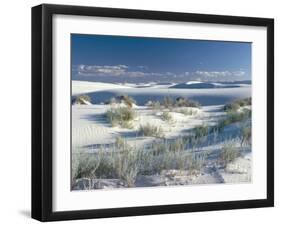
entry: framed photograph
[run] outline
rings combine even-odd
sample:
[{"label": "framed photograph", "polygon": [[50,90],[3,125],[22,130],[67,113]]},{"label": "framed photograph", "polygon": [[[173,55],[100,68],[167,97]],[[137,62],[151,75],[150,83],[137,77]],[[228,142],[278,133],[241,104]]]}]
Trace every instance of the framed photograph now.
[{"label": "framed photograph", "polygon": [[126,216],[265,207],[274,206],[274,19],[183,13],[43,4],[32,8],[32,217],[41,221],[47,221]]}]

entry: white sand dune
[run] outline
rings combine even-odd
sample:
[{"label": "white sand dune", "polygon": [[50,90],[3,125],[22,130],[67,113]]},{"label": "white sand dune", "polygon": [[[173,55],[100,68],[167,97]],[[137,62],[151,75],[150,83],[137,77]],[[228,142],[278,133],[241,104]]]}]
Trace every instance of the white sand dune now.
[{"label": "white sand dune", "polygon": [[117,84],[106,83],[98,82],[77,81],[76,81],[74,79],[72,82],[72,95],[76,95],[88,93],[105,90],[120,89],[126,88],[130,88],[130,86],[121,85]]},{"label": "white sand dune", "polygon": [[171,96],[172,98],[176,98],[180,96],[189,98],[195,100],[199,102],[204,106],[215,105],[221,105],[234,100],[249,97],[251,96],[251,86],[244,86],[233,88],[220,88],[216,89],[212,88],[208,89],[207,88],[201,89],[183,89],[169,88],[165,85],[161,86],[150,87],[140,88],[133,87],[132,85],[123,85],[106,83],[90,82],[76,81],[72,81],[72,95],[76,95],[86,93],[89,95],[95,104],[103,103],[107,101],[112,97],[120,95],[128,95],[132,97],[136,100],[137,104],[143,106],[150,100],[157,101],[161,101],[166,96]]},{"label": "white sand dune", "polygon": [[[131,85],[130,87],[121,85],[101,83],[97,83],[73,81],[73,95],[88,93],[95,102],[91,105],[72,105],[72,152],[94,152],[100,149],[100,147],[105,147],[114,143],[117,137],[122,137],[126,140],[128,144],[137,147],[142,147],[153,142],[157,142],[160,138],[140,136],[138,132],[140,126],[148,124],[160,127],[163,131],[165,139],[172,140],[184,135],[189,135],[196,126],[203,125],[208,125],[213,126],[226,114],[223,110],[223,106],[227,101],[251,96],[251,87],[244,87],[224,89],[195,89],[189,90],[183,89],[151,88],[136,88]],[[210,168],[206,168],[203,174],[195,176],[181,176],[177,179],[174,178],[168,181],[168,185],[185,184],[239,183],[251,181],[251,154],[238,158],[225,169],[220,169],[215,166],[217,159],[209,160],[211,164]],[[141,106],[137,105],[133,105],[133,109],[136,114],[136,118],[131,122],[132,128],[128,129],[117,126],[113,127],[107,122],[105,115],[110,108],[123,107],[124,103],[112,105],[96,104],[97,99],[101,97],[101,102],[110,97],[123,94],[127,94],[134,97]],[[177,96],[182,95],[195,98],[203,99],[203,105],[200,109],[196,108],[187,108],[183,107],[180,109],[173,108],[169,113],[172,119],[166,122],[162,117],[164,109],[158,110],[143,105],[148,100],[156,96],[162,99],[168,93],[173,96]],[[205,143],[202,143],[200,149],[194,151],[212,153],[212,155],[217,156],[222,147],[224,140],[230,138],[233,134],[237,136],[238,128],[234,125],[230,125],[225,128],[221,136],[215,141],[213,136],[207,138]],[[147,186],[148,182],[157,186],[167,185],[167,178],[164,174],[160,177],[156,175],[144,176],[138,179],[139,186]],[[187,115],[177,110],[193,110],[195,113],[191,115]],[[236,143],[239,147],[240,143]]]},{"label": "white sand dune", "polygon": [[93,145],[106,144],[114,143],[115,139],[119,136],[125,137],[129,143],[133,145],[142,146],[146,143],[148,143],[155,138],[145,137],[136,139],[139,127],[147,124],[156,125],[163,130],[166,138],[171,139],[179,136],[186,135],[190,132],[190,130],[196,126],[204,124],[207,125],[214,125],[214,116],[218,119],[226,113],[221,112],[217,112],[217,108],[221,110],[222,106],[212,106],[202,107],[202,109],[194,108],[185,108],[185,109],[194,111],[194,115],[185,115],[176,111],[178,110],[174,108],[174,112],[170,112],[171,117],[171,121],[167,122],[162,119],[162,111],[153,110],[148,107],[136,106],[134,110],[137,116],[131,123],[133,128],[129,129],[121,128],[117,126],[113,127],[108,123],[105,117],[105,113],[111,108],[115,108],[115,105],[72,105],[72,143],[73,147],[82,148]]}]

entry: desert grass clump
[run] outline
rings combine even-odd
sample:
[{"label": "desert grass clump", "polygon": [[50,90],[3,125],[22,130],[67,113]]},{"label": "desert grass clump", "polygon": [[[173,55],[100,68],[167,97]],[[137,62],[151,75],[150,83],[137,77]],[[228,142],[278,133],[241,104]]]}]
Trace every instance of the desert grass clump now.
[{"label": "desert grass clump", "polygon": [[108,121],[113,127],[118,125],[124,128],[130,128],[131,126],[130,122],[134,119],[135,119],[136,116],[135,111],[128,107],[120,107],[118,108],[113,108],[107,111],[106,116],[106,117]]},{"label": "desert grass clump", "polygon": [[240,156],[240,152],[238,148],[235,146],[235,142],[233,141],[228,141],[224,143],[221,151],[219,155],[219,160],[224,168],[226,167],[228,163],[232,162],[237,158]]},{"label": "desert grass clump", "polygon": [[143,136],[157,137],[161,137],[163,135],[163,131],[161,127],[159,126],[155,126],[151,124],[147,123],[148,124],[142,125],[140,126],[139,130],[139,134]]},{"label": "desert grass clump", "polygon": [[242,112],[234,111],[228,111],[226,116],[227,117],[219,121],[216,127],[219,132],[221,132],[224,128],[224,127],[233,123],[235,123],[245,121],[250,119],[251,117],[251,110],[247,109],[243,109],[243,111]]},{"label": "desert grass clump", "polygon": [[243,120],[245,117],[244,113],[237,112],[235,111],[228,111],[227,113],[227,117],[230,123],[238,122]]},{"label": "desert grass clump", "polygon": [[168,151],[168,147],[169,148],[166,140],[161,142],[156,142],[152,143],[150,149],[153,156],[157,156],[161,154],[163,154]]},{"label": "desert grass clump", "polygon": [[[80,168],[83,169],[83,174],[74,174],[76,178],[86,177],[87,178],[102,178],[107,179],[116,178],[121,180],[125,182],[128,187],[133,187],[137,176],[139,172],[139,167],[141,163],[140,153],[141,152],[134,147],[130,145],[122,137],[117,137],[113,147],[109,150],[101,149],[96,153],[92,153],[88,154],[90,161],[91,162],[86,162],[79,160],[80,167],[78,171],[76,170],[78,173],[81,171]],[[98,162],[98,164],[95,163]]]},{"label": "desert grass clump", "polygon": [[161,116],[161,117],[163,121],[172,122],[173,121],[173,117],[172,116],[169,112],[165,111],[164,111]]},{"label": "desert grass clump", "polygon": [[121,95],[119,96],[113,97],[108,101],[106,101],[106,104],[117,104],[124,103],[127,107],[132,108],[135,103],[136,105],[136,101],[131,97],[127,95]]},{"label": "desert grass clump", "polygon": [[[138,175],[150,175],[161,174],[165,170],[177,170],[186,171],[190,174],[196,174],[202,171],[204,167],[206,157],[204,153],[192,153],[185,151],[185,139],[180,137],[173,141],[169,141],[161,139],[161,141],[153,144],[147,148],[137,148],[128,144],[126,140],[121,137],[118,137],[112,147],[108,148],[101,148],[99,151],[91,153],[86,153],[79,155],[74,155],[73,158],[72,168],[73,180],[73,185],[75,185],[75,180],[82,178],[88,179],[94,183],[95,183],[95,179],[120,179],[126,187],[134,187]],[[90,189],[96,186],[92,183],[91,187],[84,189]]]},{"label": "desert grass clump", "polygon": [[132,97],[125,95],[121,96],[116,98],[118,98],[125,103],[128,107],[132,108],[135,103],[136,105],[136,102]]},{"label": "desert grass clump", "polygon": [[194,174],[201,173],[203,170],[204,166],[206,163],[207,153],[205,152],[201,152],[203,153],[191,153],[189,156],[187,167],[189,174]]},{"label": "desert grass clump", "polygon": [[225,105],[224,108],[225,111],[236,111],[241,107],[247,106],[251,105],[252,101],[250,96],[249,98],[246,98],[234,101]]},{"label": "desert grass clump", "polygon": [[130,146],[126,143],[125,142],[121,144],[119,144],[119,146],[118,151],[112,156],[113,158],[113,168],[117,178],[119,178],[125,181],[128,187],[133,187],[137,176],[139,171],[139,163],[140,165],[139,156],[139,151],[134,148]]},{"label": "desert grass clump", "polygon": [[190,153],[183,151],[175,152],[167,151],[163,153],[153,157],[153,160],[151,170],[152,173],[161,173],[161,171],[166,170],[179,170],[183,171],[187,170],[189,174],[194,174],[202,172],[204,164],[205,164],[206,160],[206,155],[204,154]]},{"label": "desert grass clump", "polygon": [[178,137],[180,138],[176,138],[174,141],[169,143],[168,146],[168,150],[171,152],[180,152],[185,150],[186,148],[186,144],[187,144],[185,139],[182,137]]},{"label": "desert grass clump", "polygon": [[164,98],[162,102],[162,105],[166,108],[171,109],[174,105],[174,101],[172,97],[168,96],[164,97]]},{"label": "desert grass clump", "polygon": [[240,134],[241,144],[240,142],[241,146],[245,145],[249,145],[251,144],[252,132],[251,125],[246,125],[248,126],[243,126],[242,125]]},{"label": "desert grass clump", "polygon": [[240,105],[238,103],[234,102],[227,104],[224,106],[224,111],[228,111],[226,112],[231,111],[237,111],[240,107]]},{"label": "desert grass clump", "polygon": [[252,105],[252,98],[250,97],[249,98],[245,98],[240,100],[235,101],[240,105],[240,107],[248,106]]},{"label": "desert grass clump", "polygon": [[145,105],[152,108],[154,110],[160,110],[162,107],[160,102],[158,101],[148,101]]},{"label": "desert grass clump", "polygon": [[73,101],[73,103],[83,105],[88,105],[86,104],[91,103],[91,99],[90,96],[83,94],[84,95],[80,95],[76,96],[76,97]]},{"label": "desert grass clump", "polygon": [[227,117],[231,124],[232,123],[242,121],[250,118],[251,116],[251,110],[247,109],[243,109],[243,111],[242,112],[238,112],[232,111],[227,112]]},{"label": "desert grass clump", "polygon": [[199,102],[192,100],[189,99],[184,97],[180,97],[176,98],[176,100],[174,104],[175,107],[192,107],[199,108],[200,106]]},{"label": "desert grass clump", "polygon": [[93,154],[83,153],[76,153],[72,155],[72,180],[75,181],[76,179],[83,178],[95,178],[95,175],[96,171],[100,166],[101,157],[100,154],[92,155]]},{"label": "desert grass clump", "polygon": [[207,136],[209,133],[209,127],[206,125],[198,125],[200,126],[196,126],[194,129],[195,138],[201,138]]}]

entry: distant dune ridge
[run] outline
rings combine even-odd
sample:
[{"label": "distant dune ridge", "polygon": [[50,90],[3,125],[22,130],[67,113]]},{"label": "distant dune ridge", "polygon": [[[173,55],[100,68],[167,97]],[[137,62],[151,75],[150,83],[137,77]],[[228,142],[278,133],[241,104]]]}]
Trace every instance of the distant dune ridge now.
[{"label": "distant dune ridge", "polygon": [[220,83],[190,82],[171,85],[169,84],[160,85],[154,83],[146,87],[142,84],[139,86],[135,84],[115,84],[95,82],[72,81],[72,95],[75,96],[85,93],[91,97],[93,105],[94,104],[106,103],[111,98],[115,96],[126,95],[133,97],[136,101],[137,105],[145,106],[149,100],[156,101],[162,100],[165,96],[169,96],[175,99],[178,97],[184,97],[192,99],[199,102],[203,105],[207,106],[224,104],[231,101],[238,99],[249,97],[251,96],[251,85],[240,84],[232,85],[227,85]]},{"label": "distant dune ridge", "polygon": [[212,88],[234,88],[241,87],[241,86],[246,84],[250,84],[249,81],[245,82],[246,81],[229,82],[225,83],[203,82],[192,81],[185,83],[180,83],[169,87],[172,88],[189,89],[202,89],[207,88],[205,89]]}]

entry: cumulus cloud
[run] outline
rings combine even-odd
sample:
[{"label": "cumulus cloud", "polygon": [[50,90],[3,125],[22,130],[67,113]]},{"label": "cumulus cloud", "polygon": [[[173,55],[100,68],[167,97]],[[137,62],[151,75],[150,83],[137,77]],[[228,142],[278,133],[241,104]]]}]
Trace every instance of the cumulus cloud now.
[{"label": "cumulus cloud", "polygon": [[240,77],[245,75],[245,72],[243,71],[196,71],[195,70],[194,75],[200,76],[198,77],[209,78],[207,77],[211,78],[215,78],[232,77]]},{"label": "cumulus cloud", "polygon": [[[148,72],[141,70],[130,70],[129,66],[125,65],[78,65],[77,67],[73,68],[73,71],[76,71],[78,75],[87,76],[102,76],[106,75],[111,76],[126,76],[134,78],[134,77],[155,76],[161,76],[161,74],[160,73]],[[137,66],[137,68],[142,69],[147,69],[147,67],[145,66]]]},{"label": "cumulus cloud", "polygon": [[180,73],[174,73],[169,71],[160,73],[156,72],[152,72],[148,70],[148,67],[144,66],[137,66],[133,68],[123,64],[117,65],[77,65],[72,68],[73,72],[79,76],[100,77],[106,78],[109,77],[120,80],[124,79],[137,78],[141,79],[145,81],[172,81],[176,79],[176,81],[200,80],[205,81],[222,81],[242,79],[246,76],[245,72],[241,70],[235,71],[209,71],[203,70],[191,71],[187,71]]},{"label": "cumulus cloud", "polygon": [[115,65],[111,66],[105,65],[101,66],[97,65],[78,65],[77,70],[79,75],[91,76],[92,75],[109,75],[116,76],[124,74],[127,71],[128,67],[127,65]]}]

